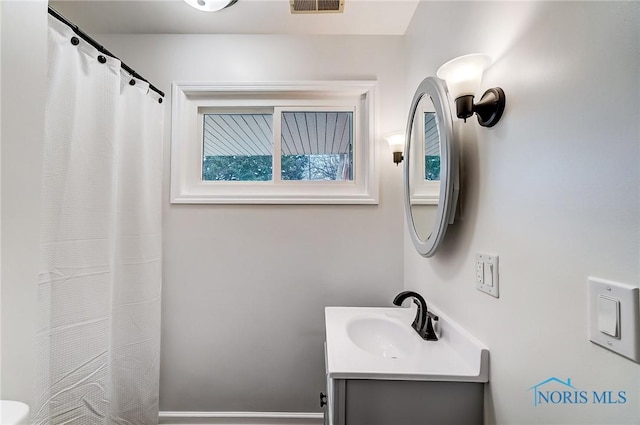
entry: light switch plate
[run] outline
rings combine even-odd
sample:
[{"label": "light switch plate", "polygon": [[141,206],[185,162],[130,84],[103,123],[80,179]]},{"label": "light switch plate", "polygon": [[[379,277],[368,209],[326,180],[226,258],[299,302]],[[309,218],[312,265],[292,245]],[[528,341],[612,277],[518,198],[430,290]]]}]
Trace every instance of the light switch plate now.
[{"label": "light switch plate", "polygon": [[[593,277],[588,277],[589,319],[589,339],[593,342],[630,359],[640,364],[640,289],[636,286],[611,281]],[[610,335],[600,329],[603,325],[603,313],[609,321],[610,313],[603,310],[608,304],[602,300],[619,301],[616,312],[619,320],[617,331],[618,337]]]},{"label": "light switch plate", "polygon": [[476,288],[480,291],[488,294],[496,298],[499,297],[499,268],[498,255],[479,253],[476,256],[476,261],[475,265],[476,271]]}]

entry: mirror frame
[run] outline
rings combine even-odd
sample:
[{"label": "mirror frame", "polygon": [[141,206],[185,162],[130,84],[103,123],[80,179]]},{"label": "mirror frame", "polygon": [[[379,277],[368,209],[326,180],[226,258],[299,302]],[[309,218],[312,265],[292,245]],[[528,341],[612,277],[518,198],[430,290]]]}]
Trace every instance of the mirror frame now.
[{"label": "mirror frame", "polygon": [[[405,136],[405,141],[403,171],[405,210],[409,233],[414,245],[419,253],[425,257],[433,256],[444,238],[448,225],[454,222],[458,197],[459,178],[458,173],[458,154],[454,138],[453,123],[448,92],[446,85],[443,81],[435,77],[427,77],[419,85],[414,95],[409,112]],[[436,218],[431,234],[426,240],[420,239],[415,226],[411,209],[410,174],[412,132],[414,125],[415,115],[420,102],[425,95],[430,96],[433,102],[437,117],[440,140],[441,161],[440,166],[440,187]]]}]

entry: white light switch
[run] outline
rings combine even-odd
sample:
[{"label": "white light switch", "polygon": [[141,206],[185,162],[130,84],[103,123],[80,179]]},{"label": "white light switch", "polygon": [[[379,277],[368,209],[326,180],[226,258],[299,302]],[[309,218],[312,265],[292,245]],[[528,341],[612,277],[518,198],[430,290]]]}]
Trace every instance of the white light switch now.
[{"label": "white light switch", "polygon": [[484,284],[488,286],[489,287],[493,287],[493,265],[494,264],[485,262],[484,264],[483,271],[483,276]]},{"label": "white light switch", "polygon": [[602,295],[599,295],[598,300],[598,327],[600,331],[615,338],[619,338],[619,308],[620,304],[619,300]]},{"label": "white light switch", "polygon": [[497,298],[499,297],[498,284],[499,273],[498,272],[498,261],[499,257],[497,255],[489,254],[476,254],[476,288],[480,291],[484,292],[492,296]]},{"label": "white light switch", "polygon": [[589,277],[588,282],[589,316],[589,339],[594,343],[628,358],[640,364],[640,289],[636,286],[597,278]]}]

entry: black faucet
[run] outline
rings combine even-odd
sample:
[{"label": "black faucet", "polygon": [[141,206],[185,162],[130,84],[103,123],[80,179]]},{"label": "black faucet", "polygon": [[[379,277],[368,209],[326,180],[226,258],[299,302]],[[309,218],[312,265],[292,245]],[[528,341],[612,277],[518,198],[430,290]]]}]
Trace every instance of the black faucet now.
[{"label": "black faucet", "polygon": [[411,297],[418,307],[416,317],[412,323],[412,327],[420,336],[422,338],[428,341],[437,341],[438,338],[434,330],[432,321],[438,321],[439,317],[428,311],[426,302],[420,294],[412,291],[403,291],[396,296],[393,301],[393,304],[397,306],[401,306],[402,302],[406,299]]}]

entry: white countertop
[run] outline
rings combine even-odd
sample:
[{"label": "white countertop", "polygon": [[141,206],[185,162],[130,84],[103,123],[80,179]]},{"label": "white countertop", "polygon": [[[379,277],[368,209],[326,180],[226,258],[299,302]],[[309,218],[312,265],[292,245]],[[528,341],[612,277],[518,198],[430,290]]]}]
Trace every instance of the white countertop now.
[{"label": "white countertop", "polygon": [[[370,379],[472,382],[488,382],[489,350],[480,342],[451,320],[430,306],[430,310],[439,316],[439,323],[441,334],[439,341],[425,341],[410,327],[415,315],[415,309],[395,307],[385,308],[353,307],[325,307],[326,343],[326,366],[329,377],[335,379]],[[356,345],[348,335],[347,326],[351,321],[369,317],[377,317],[407,326],[411,330],[410,335],[406,334],[402,338],[415,338],[410,345],[416,347],[410,354],[396,358],[372,354]]]}]

